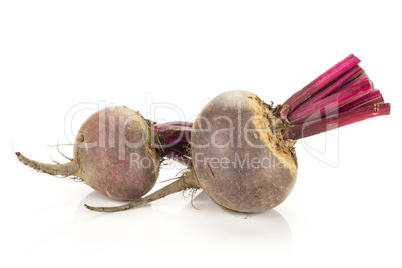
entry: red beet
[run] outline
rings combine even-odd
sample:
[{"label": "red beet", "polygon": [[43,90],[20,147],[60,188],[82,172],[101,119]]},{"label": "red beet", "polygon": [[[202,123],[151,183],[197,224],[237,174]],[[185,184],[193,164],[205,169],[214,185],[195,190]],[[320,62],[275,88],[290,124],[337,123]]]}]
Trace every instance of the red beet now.
[{"label": "red beet", "polygon": [[185,161],[185,151],[178,146],[169,146],[166,150],[162,149],[166,142],[164,136],[168,142],[173,142],[181,133],[181,125],[175,122],[157,125],[150,121],[145,119],[138,113],[126,107],[114,107],[104,109],[91,115],[82,125],[77,135],[74,147],[74,157],[71,162],[63,164],[44,164],[27,158],[20,153],[16,153],[19,160],[23,163],[39,171],[53,175],[58,175],[63,177],[74,176],[81,178],[87,184],[94,189],[114,199],[121,200],[133,200],[147,193],[153,186],[157,180],[160,163],[166,154],[176,159]]},{"label": "red beet", "polygon": [[216,203],[228,209],[243,212],[260,212],[274,207],[281,203],[290,194],[296,181],[297,169],[297,162],[293,141],[283,139],[281,133],[275,131],[276,127],[282,126],[282,121],[272,115],[272,107],[264,103],[255,95],[246,91],[230,91],[217,96],[205,106],[194,123],[191,141],[192,147],[193,167],[201,187]]}]

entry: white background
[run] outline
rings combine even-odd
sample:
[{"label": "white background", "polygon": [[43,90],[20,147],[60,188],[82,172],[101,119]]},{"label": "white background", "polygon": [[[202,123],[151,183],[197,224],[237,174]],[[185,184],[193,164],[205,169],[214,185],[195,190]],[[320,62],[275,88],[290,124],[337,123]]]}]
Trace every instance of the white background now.
[{"label": "white background", "polygon": [[[314,267],[353,267],[367,265],[387,267],[401,267],[402,235],[402,178],[400,174],[401,94],[402,53],[400,1],[84,1],[0,1],[0,86],[2,94],[1,161],[2,173],[1,196],[2,218],[0,223],[1,245],[1,262],[10,266],[75,267],[161,266],[210,267],[246,267],[258,264],[267,267],[309,266]],[[298,181],[292,194],[285,202],[273,210],[249,216],[224,212],[202,192],[191,202],[180,194],[168,197],[151,205],[125,212],[112,214],[95,213],[85,209],[82,204],[101,205],[121,204],[94,192],[82,183],[56,178],[33,171],[19,163],[12,152],[19,151],[40,161],[66,161],[51,145],[69,143],[65,133],[65,118],[76,104],[87,103],[90,107],[100,102],[129,106],[149,117],[152,104],[168,103],[181,109],[183,116],[166,109],[157,109],[154,118],[161,122],[168,120],[191,120],[211,98],[226,90],[241,89],[252,91],[268,102],[280,103],[317,76],[352,52],[362,60],[361,64],[392,107],[391,116],[372,119],[298,142],[296,146],[299,163]],[[76,132],[91,110],[86,110],[74,116],[72,132]],[[180,168],[162,170],[160,181],[173,177]],[[72,146],[61,146],[62,153],[72,156]]]}]

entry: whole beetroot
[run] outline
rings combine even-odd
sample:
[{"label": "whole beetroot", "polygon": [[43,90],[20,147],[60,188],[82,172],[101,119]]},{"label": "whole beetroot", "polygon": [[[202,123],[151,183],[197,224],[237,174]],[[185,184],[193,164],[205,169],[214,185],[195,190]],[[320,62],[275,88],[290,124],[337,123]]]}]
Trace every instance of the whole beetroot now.
[{"label": "whole beetroot", "polygon": [[[150,128],[150,122],[145,120],[139,113],[125,107],[117,107],[113,110],[107,108],[103,111],[96,113],[89,117],[81,127],[76,138],[74,153],[74,157],[77,161],[78,167],[76,175],[81,178],[90,186],[96,190],[114,199],[121,200],[130,200],[135,199],[145,194],[152,188],[156,181],[159,173],[160,153],[152,146]],[[113,119],[115,124],[110,124]],[[106,120],[99,118],[104,116]],[[101,129],[105,131],[93,131]]]},{"label": "whole beetroot", "polygon": [[[180,133],[180,122],[175,122],[158,125],[144,118],[139,113],[123,106],[118,107],[110,107],[99,111],[90,116],[83,124],[77,134],[74,146],[74,157],[70,162],[63,164],[46,164],[29,159],[20,153],[16,153],[19,160],[26,165],[45,173],[64,177],[73,176],[81,178],[87,184],[94,189],[116,200],[134,200],[147,193],[154,185],[157,179],[162,158],[168,154],[177,159],[183,158],[184,150],[181,155],[180,147],[169,147],[166,151],[162,147],[167,139],[174,140],[174,136]],[[156,130],[155,128],[161,129],[161,131]]]},{"label": "whole beetroot", "polygon": [[279,205],[291,192],[295,184],[297,172],[297,162],[293,141],[284,139],[280,133],[275,132],[275,128],[282,126],[282,122],[272,114],[272,108],[263,102],[255,95],[249,92],[240,90],[225,92],[214,98],[204,107],[194,123],[191,141],[192,145],[193,168],[199,183],[203,190],[218,204],[228,209],[243,212],[261,212]]}]

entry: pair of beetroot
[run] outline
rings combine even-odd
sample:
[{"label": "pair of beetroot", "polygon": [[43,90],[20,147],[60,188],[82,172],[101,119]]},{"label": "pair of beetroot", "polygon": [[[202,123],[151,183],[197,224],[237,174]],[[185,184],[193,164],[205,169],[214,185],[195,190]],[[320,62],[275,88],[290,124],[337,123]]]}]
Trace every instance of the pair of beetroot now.
[{"label": "pair of beetroot", "polygon": [[[18,159],[30,167],[52,175],[79,177],[94,189],[114,199],[121,200],[132,200],[132,202],[118,207],[86,207],[92,210],[109,212],[125,210],[154,201],[167,195],[190,188],[201,188],[218,204],[226,209],[243,212],[261,212],[279,205],[289,195],[295,184],[297,172],[297,161],[294,145],[296,140],[369,118],[390,114],[390,104],[384,102],[381,94],[373,85],[364,71],[358,64],[360,60],[351,54],[317,78],[282,104],[274,107],[265,103],[255,95],[246,91],[228,91],[214,98],[206,105],[193,123],[181,122],[171,122],[159,124],[143,118],[140,114],[126,107],[107,108],[94,114],[85,121],[77,135],[74,148],[74,157],[71,162],[63,164],[43,164],[29,159],[17,152]],[[161,162],[168,157],[187,165],[187,172],[172,183],[148,196],[143,196],[151,190],[157,179]]]}]

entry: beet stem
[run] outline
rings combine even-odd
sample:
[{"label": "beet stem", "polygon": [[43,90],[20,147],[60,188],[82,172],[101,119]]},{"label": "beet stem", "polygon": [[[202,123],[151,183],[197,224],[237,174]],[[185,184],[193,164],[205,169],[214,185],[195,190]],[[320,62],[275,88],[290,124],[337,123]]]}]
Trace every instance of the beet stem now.
[{"label": "beet stem", "polygon": [[314,95],[312,97],[308,99],[297,108],[298,109],[302,108],[320,100],[324,98],[335,91],[337,89],[350,82],[351,79],[357,79],[356,75],[360,76],[364,71],[359,65],[355,66],[347,72],[340,78],[321,91]]},{"label": "beet stem", "polygon": [[163,137],[164,143],[161,147],[167,157],[175,160],[183,164],[190,165],[191,161],[188,157],[190,156],[188,148],[189,148],[191,141],[191,134],[193,123],[188,122],[176,121],[161,124],[157,124],[153,126],[155,130]]},{"label": "beet stem", "polygon": [[367,75],[364,74],[355,80],[344,87],[339,89],[339,91],[335,93],[328,96],[327,97],[309,105],[291,112],[288,116],[289,121],[293,124],[304,123],[302,122],[310,121],[329,114],[336,112],[342,107],[358,99],[374,90],[372,84]]},{"label": "beet stem", "polygon": [[285,126],[281,131],[284,137],[290,139],[299,139],[307,137],[373,117],[390,114],[390,103],[385,103],[380,91],[374,88],[373,84],[365,72],[358,64],[360,60],[352,54],[335,65],[301,90],[297,92],[292,96],[282,105],[278,105],[275,112],[276,116],[282,119]]},{"label": "beet stem", "polygon": [[289,131],[284,133],[285,138],[298,139],[305,138],[311,136],[327,131],[351,124],[357,122],[370,118],[390,114],[390,103],[382,103],[380,104],[371,104],[352,110],[341,113],[335,116],[331,116],[327,118],[322,118],[312,121],[301,124],[298,124],[290,128]]},{"label": "beet stem", "polygon": [[154,125],[154,127],[157,131],[158,130],[171,127],[171,126],[188,127],[192,128],[193,124],[194,123],[182,121],[173,121],[171,122],[170,122],[159,124]]},{"label": "beet stem", "polygon": [[293,95],[283,104],[282,109],[280,113],[282,119],[286,121],[287,115],[293,111],[312,96],[326,87],[331,83],[336,80],[348,71],[357,65],[361,61],[352,54],[343,60],[332,67],[314,80],[305,87]]},{"label": "beet stem", "polygon": [[163,148],[172,146],[180,142],[189,143],[190,144],[192,127],[193,123],[185,122],[169,122],[163,124],[155,125],[153,126],[155,130],[159,132],[163,137],[165,141],[165,146],[164,144]]},{"label": "beet stem", "polygon": [[192,170],[185,175],[174,182],[155,192],[145,197],[140,198],[134,201],[124,205],[112,207],[96,207],[90,206],[85,204],[85,207],[90,210],[101,212],[115,212],[127,210],[140,206],[145,205],[149,203],[165,197],[171,194],[185,190],[190,188],[195,189],[199,189],[200,187],[197,180],[194,175]]},{"label": "beet stem", "polygon": [[369,104],[377,104],[385,102],[379,90],[375,90],[375,91],[368,93],[370,94],[365,95],[358,99],[350,103],[339,109],[340,114],[342,112],[343,112],[355,109],[360,107],[365,106]]}]

